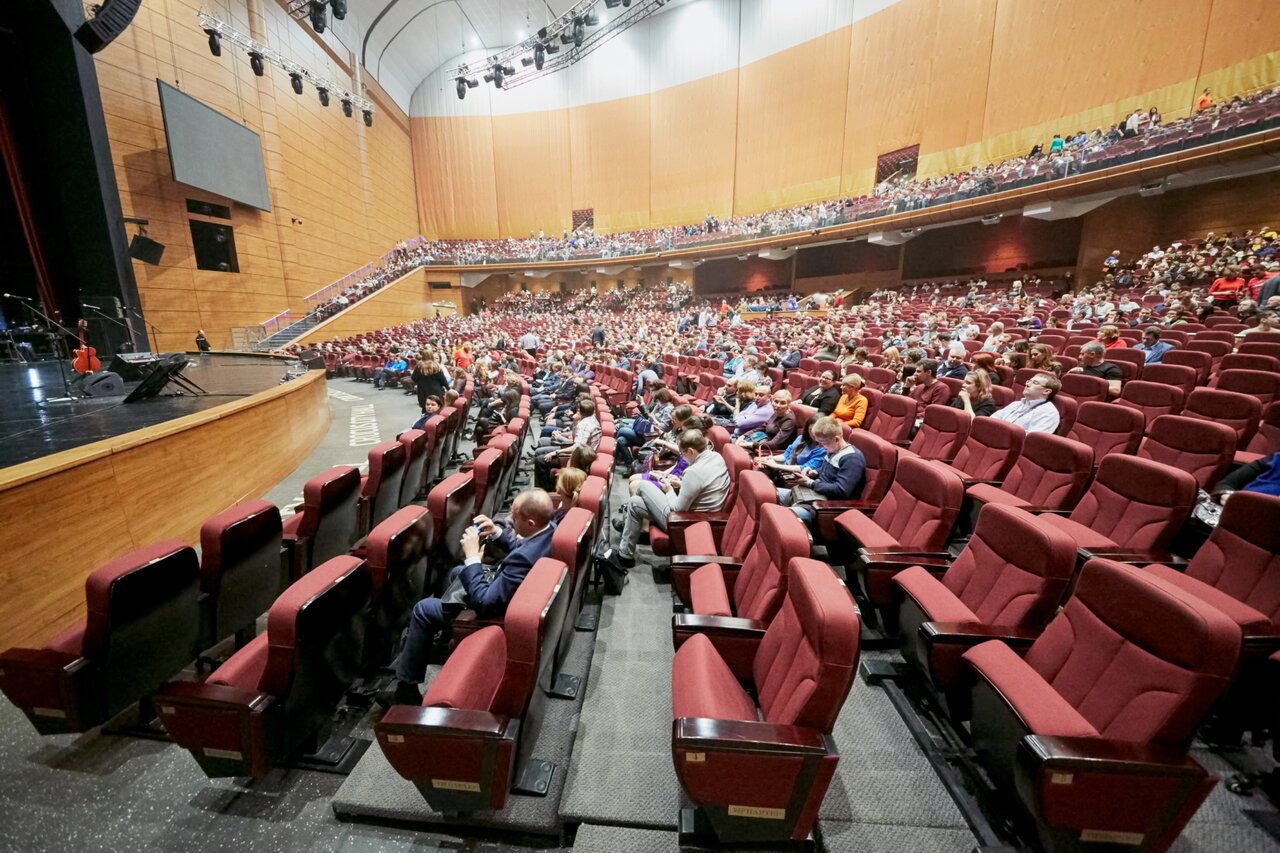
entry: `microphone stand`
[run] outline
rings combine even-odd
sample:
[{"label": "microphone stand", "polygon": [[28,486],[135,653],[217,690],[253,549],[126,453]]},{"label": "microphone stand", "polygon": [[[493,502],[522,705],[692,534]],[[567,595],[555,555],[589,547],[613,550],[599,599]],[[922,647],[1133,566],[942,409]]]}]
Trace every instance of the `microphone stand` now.
[{"label": "microphone stand", "polygon": [[129,307],[128,310],[132,311],[137,318],[146,324],[150,334],[150,338],[149,343],[151,352],[159,352],[156,348],[157,342],[157,331],[153,324],[147,322],[137,307]]},{"label": "microphone stand", "polygon": [[[72,395],[70,383],[66,374],[65,363],[70,357],[65,337],[58,337],[63,353],[57,359],[64,388],[65,397],[59,398],[50,398],[44,402],[73,402],[76,398]],[[66,336],[79,337],[76,333],[54,320],[34,305],[33,301],[27,300],[27,307],[50,326],[59,330]]]}]

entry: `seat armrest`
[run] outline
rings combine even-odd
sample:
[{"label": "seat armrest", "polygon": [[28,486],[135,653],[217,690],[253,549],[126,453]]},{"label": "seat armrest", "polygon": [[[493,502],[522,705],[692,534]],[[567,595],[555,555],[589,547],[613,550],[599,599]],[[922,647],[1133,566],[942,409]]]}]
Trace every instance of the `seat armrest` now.
[{"label": "seat armrest", "polygon": [[898,546],[886,546],[873,548],[861,547],[857,551],[860,557],[865,556],[873,559],[884,556],[909,556],[922,559],[931,562],[950,562],[954,559],[948,551],[928,551],[912,546],[900,545]]},{"label": "seat armrest", "polygon": [[997,625],[988,625],[976,622],[923,622],[919,629],[922,635],[932,644],[951,644],[971,646],[993,639],[1001,640],[1016,649],[1029,647],[1039,636],[1039,632],[1013,626]]},{"label": "seat armrest", "polygon": [[1155,563],[1159,563],[1169,567],[1182,570],[1188,565],[1188,561],[1167,552],[1140,552],[1116,550],[1077,548],[1079,555],[1086,559],[1097,557],[1111,560],[1122,563],[1136,565],[1147,565]]},{"label": "seat armrest", "polygon": [[0,654],[0,690],[12,703],[23,711],[42,735],[84,731],[105,721],[105,699],[100,668],[87,658],[51,649],[11,648]]},{"label": "seat armrest", "polygon": [[1128,742],[1097,738],[1065,737],[1028,734],[1021,739],[1019,750],[1021,759],[1054,772],[1071,771],[1172,776],[1194,776],[1204,774],[1205,770],[1183,750],[1160,744]]},{"label": "seat armrest", "polygon": [[403,705],[395,705],[390,708],[375,725],[380,740],[389,735],[420,734],[424,728],[438,732],[487,737],[500,737],[505,734],[510,721],[507,717],[477,710]]},{"label": "seat armrest", "polygon": [[1073,510],[1059,509],[1054,509],[1042,507],[1024,507],[1023,510],[1040,515],[1056,515],[1064,517],[1069,517]]},{"label": "seat armrest", "polygon": [[233,776],[262,777],[277,763],[283,749],[283,707],[268,694],[226,685],[195,682],[171,682],[156,696],[155,704],[160,721],[174,742],[188,750],[208,775],[216,777]]},{"label": "seat armrest", "polygon": [[681,554],[686,550],[684,534],[686,529],[693,524],[703,521],[708,522],[712,527],[713,536],[718,546],[724,528],[728,519],[728,512],[678,512],[669,514],[667,520],[667,533],[671,542],[671,551],[672,555]]},{"label": "seat armrest", "polygon": [[819,511],[827,511],[842,512],[849,509],[868,509],[873,510],[879,506],[878,501],[824,499],[814,502],[814,507]]},{"label": "seat armrest", "polygon": [[673,569],[677,567],[695,568],[707,564],[716,564],[726,569],[741,570],[742,562],[730,556],[704,555],[676,555],[671,558],[671,564]]},{"label": "seat armrest", "polygon": [[757,620],[734,617],[709,616],[694,614],[674,614],[672,620],[673,647],[677,649],[695,635],[702,634],[709,640],[737,678],[748,681],[752,678],[754,661],[759,645],[765,634],[767,626]]},{"label": "seat armrest", "polygon": [[195,707],[240,706],[250,710],[259,710],[269,703],[273,701],[270,695],[257,691],[246,690],[228,685],[214,684],[203,682],[178,682],[168,683],[155,698],[162,722],[165,716],[175,714],[176,710],[166,710],[166,706],[174,706],[181,705]]},{"label": "seat armrest", "polygon": [[960,473],[961,479],[966,490],[972,486],[980,484],[988,485],[994,488],[998,488],[1002,485],[1003,480],[971,478]]},{"label": "seat armrest", "polygon": [[830,738],[819,731],[806,727],[782,725],[763,722],[682,717],[673,721],[672,738],[673,750],[703,751],[708,750],[727,750],[741,752],[783,752],[801,755],[823,756],[831,749]]},{"label": "seat armrest", "polygon": [[1280,635],[1246,635],[1242,639],[1242,654],[1252,657],[1268,657],[1280,649]]}]

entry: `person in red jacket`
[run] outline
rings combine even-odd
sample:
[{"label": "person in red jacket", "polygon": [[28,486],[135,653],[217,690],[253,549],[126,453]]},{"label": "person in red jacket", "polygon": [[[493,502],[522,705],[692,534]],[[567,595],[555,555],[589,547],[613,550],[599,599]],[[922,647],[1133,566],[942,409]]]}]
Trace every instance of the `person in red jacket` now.
[{"label": "person in red jacket", "polygon": [[1097,335],[1097,339],[1102,342],[1106,349],[1122,348],[1128,346],[1128,342],[1120,336],[1119,330],[1117,326],[1108,324],[1099,328]]},{"label": "person in red jacket", "polygon": [[1247,292],[1247,282],[1236,267],[1232,266],[1227,268],[1223,276],[1215,280],[1209,288],[1208,295],[1215,306],[1222,307],[1229,307],[1235,305],[1241,297],[1242,291]]}]

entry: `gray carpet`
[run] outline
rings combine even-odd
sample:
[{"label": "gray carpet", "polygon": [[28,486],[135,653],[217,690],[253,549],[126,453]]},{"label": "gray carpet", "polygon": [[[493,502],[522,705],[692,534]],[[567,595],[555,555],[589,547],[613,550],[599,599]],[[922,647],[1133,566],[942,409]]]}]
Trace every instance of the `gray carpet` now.
[{"label": "gray carpet", "polygon": [[[478,812],[465,816],[445,815],[432,809],[412,783],[402,778],[390,765],[377,745],[372,746],[333,796],[332,805],[334,814],[342,819],[392,820],[400,823],[475,827],[536,834],[558,836],[563,825],[560,813],[561,800],[583,699],[581,694],[574,701],[549,699],[543,724],[531,753],[533,757],[554,762],[557,766],[549,793],[544,797],[511,794],[505,808],[496,812]],[[576,632],[562,670],[571,674],[585,674],[590,667],[593,649],[593,635],[588,632]]]},{"label": "gray carpet", "polygon": [[576,853],[639,853],[669,853],[678,849],[678,840],[676,832],[588,824],[584,824],[579,827],[572,849]]},{"label": "gray carpet", "polygon": [[[1238,851],[1280,851],[1280,843],[1259,828],[1243,814],[1243,809],[1275,810],[1264,795],[1256,792],[1249,796],[1244,797],[1231,793],[1219,782],[1171,848],[1174,853],[1196,853],[1227,850]],[[1205,749],[1192,749],[1192,756],[1205,768],[1224,779],[1236,772],[1235,768],[1222,757]]]}]

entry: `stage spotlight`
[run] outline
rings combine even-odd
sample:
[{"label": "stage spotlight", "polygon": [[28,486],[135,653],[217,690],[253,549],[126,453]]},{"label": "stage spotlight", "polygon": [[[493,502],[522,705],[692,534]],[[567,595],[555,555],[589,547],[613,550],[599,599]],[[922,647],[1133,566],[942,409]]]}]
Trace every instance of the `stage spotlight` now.
[{"label": "stage spotlight", "polygon": [[298,95],[302,95],[304,88],[303,79],[302,75],[296,72],[294,72],[289,75],[293,91]]},{"label": "stage spotlight", "polygon": [[535,45],[533,58],[534,64],[537,70],[542,70],[544,65],[545,60],[546,50],[541,43]]},{"label": "stage spotlight", "polygon": [[353,109],[351,100],[347,98],[343,98],[341,103],[344,116],[350,118],[353,114]]},{"label": "stage spotlight", "polygon": [[576,47],[581,47],[585,39],[585,29],[581,18],[575,20],[573,27],[572,40]]},{"label": "stage spotlight", "polygon": [[318,34],[324,34],[327,24],[327,11],[323,0],[310,0],[309,9],[309,17],[313,30]]},{"label": "stage spotlight", "polygon": [[599,18],[595,12],[589,12],[583,19],[585,25],[593,27],[599,25]]},{"label": "stage spotlight", "polygon": [[330,0],[330,9],[335,20],[344,20],[346,16],[348,5],[347,0]]},{"label": "stage spotlight", "polygon": [[520,61],[523,67],[529,67],[533,65],[535,61],[534,57],[530,56],[523,56]]},{"label": "stage spotlight", "polygon": [[251,67],[255,76],[262,77],[265,73],[264,57],[261,53],[255,51],[249,53]]},{"label": "stage spotlight", "polygon": [[622,4],[622,0],[605,0],[606,7],[612,9],[617,7]]},{"label": "stage spotlight", "polygon": [[507,64],[503,66],[503,70],[506,75],[511,76],[515,74],[515,68],[511,64]]},{"label": "stage spotlight", "polygon": [[492,75],[494,86],[498,89],[502,89],[505,75],[505,69],[500,65],[494,65]]},{"label": "stage spotlight", "polygon": [[561,45],[567,45],[573,43],[573,34],[568,30],[560,33],[559,37]]},{"label": "stage spotlight", "polygon": [[321,87],[316,89],[320,103],[324,107],[328,107],[330,102],[328,89]]},{"label": "stage spotlight", "polygon": [[550,55],[557,54],[560,50],[560,45],[554,41],[551,41],[545,44],[545,52]]},{"label": "stage spotlight", "polygon": [[536,35],[538,39],[545,42],[548,36],[548,31],[546,27],[543,27],[538,30]]},{"label": "stage spotlight", "polygon": [[372,127],[373,121],[373,114],[372,110],[366,109],[362,111],[364,123],[367,127]]},{"label": "stage spotlight", "polygon": [[465,98],[467,87],[465,79],[461,76],[456,79],[456,93],[459,100],[463,100]]},{"label": "stage spotlight", "polygon": [[211,29],[204,30],[208,36],[208,44],[212,55],[218,58],[221,54],[221,35],[217,30]]}]

